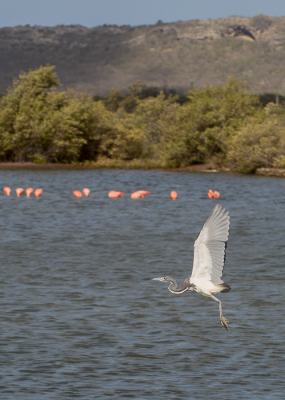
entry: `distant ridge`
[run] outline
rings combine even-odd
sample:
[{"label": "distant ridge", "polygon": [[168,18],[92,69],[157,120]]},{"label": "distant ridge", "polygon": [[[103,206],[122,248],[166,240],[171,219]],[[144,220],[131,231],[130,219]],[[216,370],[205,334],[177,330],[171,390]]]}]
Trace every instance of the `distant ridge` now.
[{"label": "distant ridge", "polygon": [[133,27],[127,26],[102,26],[90,29],[82,26],[31,27],[27,26],[0,29],[0,94],[4,94],[14,78],[21,72],[47,64],[56,65],[58,74],[64,88],[68,87],[94,95],[107,95],[111,88],[123,89],[130,83],[140,80],[149,86],[175,88],[180,94],[192,88],[203,88],[207,82],[211,84],[224,84],[231,73],[237,78],[247,80],[254,93],[274,93],[285,95],[285,17],[272,18],[265,15],[259,15],[252,18],[232,17],[202,21],[195,20],[191,21]]}]

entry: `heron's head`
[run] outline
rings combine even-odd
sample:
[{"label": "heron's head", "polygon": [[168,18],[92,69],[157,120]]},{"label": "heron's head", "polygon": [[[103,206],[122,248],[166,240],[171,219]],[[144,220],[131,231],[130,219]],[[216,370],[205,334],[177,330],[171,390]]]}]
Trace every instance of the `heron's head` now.
[{"label": "heron's head", "polygon": [[153,280],[165,282],[173,282],[173,279],[171,277],[167,276],[166,277],[152,278],[147,278],[144,280]]}]

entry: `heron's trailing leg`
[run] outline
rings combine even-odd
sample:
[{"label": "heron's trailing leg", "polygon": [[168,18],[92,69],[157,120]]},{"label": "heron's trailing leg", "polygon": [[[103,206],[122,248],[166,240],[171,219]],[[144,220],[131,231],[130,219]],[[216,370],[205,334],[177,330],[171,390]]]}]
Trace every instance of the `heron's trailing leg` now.
[{"label": "heron's trailing leg", "polygon": [[219,305],[220,317],[221,324],[225,327],[226,330],[228,330],[228,321],[227,319],[223,317],[222,312],[222,304],[220,300],[211,294],[211,298],[217,302],[218,302]]}]

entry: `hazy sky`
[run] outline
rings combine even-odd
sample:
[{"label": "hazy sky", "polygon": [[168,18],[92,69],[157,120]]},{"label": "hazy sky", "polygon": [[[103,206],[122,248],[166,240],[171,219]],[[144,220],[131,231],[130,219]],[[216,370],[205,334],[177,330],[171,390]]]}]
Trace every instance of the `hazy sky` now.
[{"label": "hazy sky", "polygon": [[265,14],[271,16],[285,16],[285,0],[0,0],[0,27],[22,25],[38,25],[47,26],[79,24],[90,27],[106,24],[129,25],[134,25],[153,24],[160,20],[164,22],[174,22],[180,20],[200,19],[202,20],[210,18],[214,19],[233,15],[250,16],[261,14]]}]

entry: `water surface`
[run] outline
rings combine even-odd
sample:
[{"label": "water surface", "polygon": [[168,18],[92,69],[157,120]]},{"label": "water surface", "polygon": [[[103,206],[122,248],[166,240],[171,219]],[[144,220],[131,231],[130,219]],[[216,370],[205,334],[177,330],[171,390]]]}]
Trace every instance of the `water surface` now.
[{"label": "water surface", "polygon": [[[169,399],[283,399],[285,362],[284,349],[285,325],[284,319],[285,199],[285,179],[206,173],[104,170],[46,171],[0,171],[2,187],[9,186],[14,190],[11,197],[0,196],[1,256],[0,285],[1,317],[0,342],[1,371],[0,387],[1,399]],[[224,315],[230,322],[228,333],[220,324],[218,306],[214,301],[193,292],[174,297],[167,289],[167,284],[142,280],[147,277],[170,275],[181,281],[191,274],[194,241],[217,201],[230,211],[231,221],[224,280],[232,286],[231,292],[218,295],[223,303]],[[44,188],[43,198],[15,198],[16,187]],[[139,188],[153,193],[140,201],[130,200],[130,194]],[[90,187],[90,197],[79,199],[73,198],[72,191]],[[122,190],[126,194],[118,199],[108,199],[108,190]],[[221,192],[219,201],[206,198],[210,188]],[[172,189],[178,192],[178,200],[172,201],[168,195]]]}]

